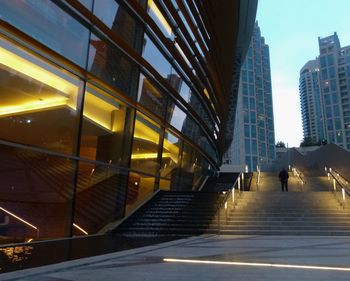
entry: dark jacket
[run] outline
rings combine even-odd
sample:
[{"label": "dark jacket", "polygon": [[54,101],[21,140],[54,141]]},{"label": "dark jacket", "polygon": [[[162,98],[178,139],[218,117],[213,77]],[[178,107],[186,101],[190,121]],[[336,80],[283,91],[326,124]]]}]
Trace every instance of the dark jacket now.
[{"label": "dark jacket", "polygon": [[287,182],[289,177],[289,174],[288,173],[284,168],[281,172],[280,170],[279,177],[280,181],[283,182]]}]

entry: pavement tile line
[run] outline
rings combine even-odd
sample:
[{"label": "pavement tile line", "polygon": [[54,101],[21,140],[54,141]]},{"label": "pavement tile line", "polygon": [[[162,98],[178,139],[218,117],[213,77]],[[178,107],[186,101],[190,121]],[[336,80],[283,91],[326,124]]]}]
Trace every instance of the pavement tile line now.
[{"label": "pavement tile line", "polygon": [[241,266],[262,267],[267,267],[272,268],[270,267],[280,268],[303,269],[321,270],[338,271],[350,271],[350,267],[337,267],[325,266],[307,265],[303,265],[283,264],[261,263],[236,262],[222,261],[200,260],[178,259],[168,258],[164,258],[163,261],[166,262],[184,263],[199,264],[206,264],[229,265]]}]

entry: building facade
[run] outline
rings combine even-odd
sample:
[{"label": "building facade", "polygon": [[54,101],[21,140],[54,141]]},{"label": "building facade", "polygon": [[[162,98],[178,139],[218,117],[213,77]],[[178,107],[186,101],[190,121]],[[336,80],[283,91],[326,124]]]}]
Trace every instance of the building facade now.
[{"label": "building facade", "polygon": [[[319,89],[320,94],[315,99],[315,107],[314,116],[305,109],[309,107],[308,101],[303,98],[307,90],[304,86],[302,76],[307,74],[301,72],[300,88],[301,102],[303,118],[303,123],[305,117],[304,137],[309,136],[314,140],[318,141],[316,136],[312,131],[312,118],[318,119],[314,123],[316,128],[320,128],[323,126],[324,139],[329,143],[334,143],[348,150],[350,149],[350,46],[345,47],[341,47],[337,33],[323,38],[318,38],[319,48],[319,55],[316,62],[319,66],[318,79],[315,70],[313,84],[319,79]],[[321,114],[319,114],[317,101],[320,100],[322,110]],[[316,84],[314,86],[315,92],[313,93],[316,97],[318,93]]]},{"label": "building facade", "polygon": [[300,72],[299,85],[300,100],[302,117],[302,121],[304,140],[307,139],[313,143],[319,143],[325,139],[323,110],[322,106],[320,84],[319,75],[320,69],[318,60],[311,60],[304,65]]},{"label": "building facade", "polygon": [[1,236],[44,239],[96,233],[109,223],[128,214],[158,190],[177,191],[197,190],[205,178],[220,168],[225,144],[225,131],[230,109],[226,102],[236,94],[231,91],[234,57],[244,56],[249,43],[241,36],[242,30],[250,36],[254,23],[257,1],[220,1],[214,6],[208,1],[106,0],[102,1],[82,0],[15,0],[0,2],[0,154],[2,160],[0,166],[0,218],[7,226],[1,230]]},{"label": "building facade", "polygon": [[256,171],[257,166],[262,166],[270,164],[275,158],[275,144],[273,112],[269,48],[261,34],[258,23],[256,23],[254,29],[249,48],[241,70],[239,90],[234,128],[234,134],[233,141],[223,160],[224,166],[228,165],[232,165],[233,169],[253,171]]}]

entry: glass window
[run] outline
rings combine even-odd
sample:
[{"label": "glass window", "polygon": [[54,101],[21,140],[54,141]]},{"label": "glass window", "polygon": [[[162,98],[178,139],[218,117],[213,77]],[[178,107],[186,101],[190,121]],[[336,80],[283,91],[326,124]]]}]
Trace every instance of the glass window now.
[{"label": "glass window", "polygon": [[158,156],[159,136],[160,130],[160,126],[153,121],[149,118],[142,114],[137,112],[135,123],[133,142],[131,160],[131,169],[141,171],[147,173],[156,175],[159,169],[159,164],[157,160]]},{"label": "glass window", "polygon": [[322,78],[323,80],[327,80],[328,78],[327,71],[326,67],[325,69],[322,69]]},{"label": "glass window", "polygon": [[172,186],[176,185],[179,175],[180,177],[179,171],[181,156],[180,158],[182,144],[181,140],[177,137],[168,131],[165,131],[165,135],[163,143],[162,161],[161,166],[161,176],[165,178],[170,178]]},{"label": "glass window", "polygon": [[142,49],[143,41],[143,26],[136,21],[129,13],[114,0],[105,0],[101,1],[94,1],[94,9],[93,11],[96,16],[115,33],[120,36],[131,46],[135,48],[139,53]]},{"label": "glass window", "polygon": [[127,166],[130,153],[130,140],[131,136],[126,133],[131,130],[126,130],[125,125],[127,123],[133,123],[126,121],[132,117],[131,111],[121,102],[110,94],[90,84],[88,84],[86,88],[84,104],[82,133],[81,137],[80,156],[89,159],[111,164]]},{"label": "glass window", "polygon": [[155,45],[150,38],[146,35],[145,35],[143,52],[142,53],[143,58],[147,61],[157,70],[159,74],[165,78],[169,78],[168,77],[172,72],[171,66],[167,59],[164,56]]},{"label": "glass window", "polygon": [[333,54],[328,54],[327,57],[327,62],[328,66],[330,66],[334,64],[334,58]]},{"label": "glass window", "polygon": [[89,55],[89,63],[88,70],[101,79],[120,90],[136,100],[138,82],[139,80],[139,67],[128,58],[118,49],[116,47],[111,45],[102,39],[92,34],[91,39],[91,43]]},{"label": "glass window", "polygon": [[163,117],[165,110],[165,106],[164,99],[163,95],[160,90],[156,87],[154,85],[150,79],[146,77],[142,74],[140,74],[139,88],[137,101],[155,114],[161,117]]},{"label": "glass window", "polygon": [[169,105],[167,119],[170,124],[177,129],[177,130],[182,131],[186,117],[187,116],[182,109],[181,109],[176,105],[174,103],[170,103],[171,105],[170,107]]},{"label": "glass window", "polygon": [[170,38],[173,39],[174,37],[171,26],[159,9],[153,0],[148,0],[148,5],[147,10],[150,16],[161,30],[165,36]]},{"label": "glass window", "polygon": [[78,94],[82,82],[74,76],[35,57],[0,38],[0,68],[1,72],[0,101],[0,138],[5,140],[27,144],[52,150],[68,154],[72,154],[74,150],[78,124],[77,107],[81,104],[81,100]]},{"label": "glass window", "polygon": [[330,79],[335,77],[335,72],[334,67],[330,67],[329,70],[329,77]]},{"label": "glass window", "polygon": [[246,138],[244,142],[245,142],[245,152],[246,154],[250,154],[251,153],[250,148],[250,140]]},{"label": "glass window", "polygon": [[244,136],[248,138],[250,137],[250,129],[249,125],[244,125]]},{"label": "glass window", "polygon": [[321,56],[320,58],[320,62],[321,68],[325,68],[326,66],[326,57],[325,56]]},{"label": "glass window", "polygon": [[89,40],[89,30],[81,24],[69,14],[56,5],[55,1],[41,0],[28,0],[24,1],[18,0],[13,0],[9,1],[1,1],[0,19],[1,18],[42,43],[52,49],[76,63],[85,68],[86,64],[88,44]]}]

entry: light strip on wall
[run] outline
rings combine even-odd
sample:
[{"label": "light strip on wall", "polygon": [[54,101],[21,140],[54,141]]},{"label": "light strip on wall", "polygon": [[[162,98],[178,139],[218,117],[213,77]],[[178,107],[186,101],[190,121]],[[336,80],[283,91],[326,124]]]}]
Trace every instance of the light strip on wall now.
[{"label": "light strip on wall", "polygon": [[155,15],[159,21],[163,26],[167,33],[168,33],[170,37],[172,33],[172,29],[171,27],[168,23],[159,9],[156,5],[153,0],[149,0],[148,2],[148,6],[149,8]]},{"label": "light strip on wall", "polygon": [[245,266],[258,267],[269,267],[284,268],[305,269],[321,270],[340,271],[350,271],[350,267],[342,267],[320,266],[303,265],[283,264],[261,263],[236,262],[219,261],[201,260],[182,259],[164,258],[163,261],[168,262],[190,263],[197,264],[208,264],[229,265]]},{"label": "light strip on wall", "polygon": [[77,225],[78,224],[73,223],[74,228],[75,227],[86,235],[88,235],[88,232],[84,230],[84,229]]},{"label": "light strip on wall", "polygon": [[77,92],[78,88],[77,86],[60,77],[49,71],[31,62],[26,59],[19,56],[1,47],[0,48],[0,63],[8,67],[26,75],[43,83],[61,91],[61,92],[69,94]]},{"label": "light strip on wall", "polygon": [[36,230],[37,230],[39,229],[35,226],[31,224],[25,220],[21,218],[13,213],[1,207],[0,206],[0,210],[1,210],[13,217],[29,226],[30,227]]}]

